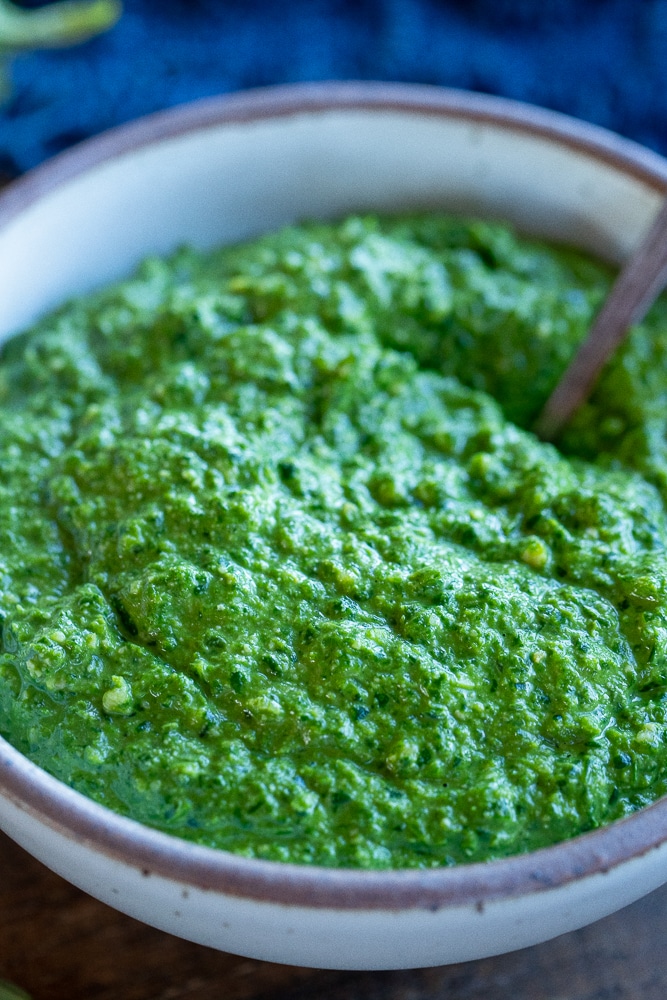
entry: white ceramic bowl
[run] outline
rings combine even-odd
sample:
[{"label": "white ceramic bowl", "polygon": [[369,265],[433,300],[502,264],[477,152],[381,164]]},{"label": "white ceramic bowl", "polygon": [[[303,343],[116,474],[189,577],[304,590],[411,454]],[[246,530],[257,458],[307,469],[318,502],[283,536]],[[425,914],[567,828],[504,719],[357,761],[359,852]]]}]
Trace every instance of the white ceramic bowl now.
[{"label": "white ceramic bowl", "polygon": [[[584,123],[504,100],[425,87],[382,84],[322,84],[273,89],[200,102],[130,124],[68,151],[14,184],[0,196],[0,340],[63,300],[127,274],[146,253],[166,252],[185,241],[202,247],[237,240],[303,217],[332,217],[351,211],[435,207],[509,219],[524,231],[571,242],[619,262],[635,247],[667,189],[667,162],[646,150]],[[416,967],[471,959],[523,947],[586,924],[628,903],[667,880],[667,799],[603,829],[534,853],[495,862],[424,871],[368,872],[311,868],[251,860],[185,843],[116,815],[57,782],[0,739],[0,827],[49,867],[104,902],[169,932],[218,948],[257,958],[320,967],[358,969]]]}]

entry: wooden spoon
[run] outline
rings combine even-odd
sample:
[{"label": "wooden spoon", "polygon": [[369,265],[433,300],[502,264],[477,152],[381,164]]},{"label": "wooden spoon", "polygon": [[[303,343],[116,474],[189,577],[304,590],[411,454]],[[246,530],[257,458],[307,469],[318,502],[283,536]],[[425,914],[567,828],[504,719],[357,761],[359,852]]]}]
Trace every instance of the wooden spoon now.
[{"label": "wooden spoon", "polygon": [[626,336],[630,327],[641,320],[667,283],[667,199],[641,244],[620,273],[586,337],[547,401],[533,428],[536,434],[546,441],[555,438],[574,412],[586,401],[603,367]]}]

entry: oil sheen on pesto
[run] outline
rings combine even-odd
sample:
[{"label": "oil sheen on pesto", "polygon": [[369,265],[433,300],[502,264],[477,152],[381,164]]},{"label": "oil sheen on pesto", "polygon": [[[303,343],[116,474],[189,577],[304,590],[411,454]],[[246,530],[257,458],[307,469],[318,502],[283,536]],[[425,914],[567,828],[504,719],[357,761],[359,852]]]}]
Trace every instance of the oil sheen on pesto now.
[{"label": "oil sheen on pesto", "polygon": [[432,217],[348,219],[337,225],[302,225],[205,256],[186,250],[165,261],[149,259],[128,282],[69,305],[3,347],[0,369],[0,732],[37,763],[95,800],[157,828],[197,842],[267,859],[370,868],[448,865],[526,851],[599,826],[649,803],[667,790],[667,307],[662,302],[633,334],[556,450],[527,431],[610,285],[608,270],[579,254],[518,240],[505,226]]}]

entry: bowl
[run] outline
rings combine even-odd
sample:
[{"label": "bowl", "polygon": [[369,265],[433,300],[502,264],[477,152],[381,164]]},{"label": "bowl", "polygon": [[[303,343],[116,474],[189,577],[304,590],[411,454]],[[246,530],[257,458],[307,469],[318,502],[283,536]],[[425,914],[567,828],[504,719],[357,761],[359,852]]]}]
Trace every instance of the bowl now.
[{"label": "bowl", "polygon": [[[274,88],[197,102],[125,125],[68,151],[13,184],[0,195],[0,339],[5,339],[58,303],[126,275],[148,253],[165,253],[186,241],[202,248],[239,240],[305,217],[328,218],[359,210],[438,209],[508,219],[521,231],[575,244],[611,261],[622,262],[642,237],[667,190],[667,160],[600,129],[557,114],[505,100],[430,87],[391,84],[327,83]],[[667,880],[667,799],[608,826],[539,851],[487,863],[429,870],[381,871],[339,870],[260,861],[190,844],[115,814],[60,783],[0,739],[0,827],[40,861],[96,898],[155,927],[208,946],[270,961],[337,969],[395,969],[464,961],[527,946],[581,926],[626,905]]]}]

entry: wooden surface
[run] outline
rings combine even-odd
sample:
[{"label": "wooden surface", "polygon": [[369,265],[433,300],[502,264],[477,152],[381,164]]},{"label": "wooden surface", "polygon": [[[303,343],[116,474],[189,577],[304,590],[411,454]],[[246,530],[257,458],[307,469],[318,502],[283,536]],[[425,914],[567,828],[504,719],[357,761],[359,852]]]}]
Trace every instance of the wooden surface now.
[{"label": "wooden surface", "polygon": [[667,1000],[667,886],[624,910],[596,924],[534,948],[486,960],[435,969],[377,973],[330,972],[278,966],[219,953],[160,933],[112,910],[65,883],[0,834],[0,975],[29,990],[34,1000],[221,1000],[400,1000],[614,1000]]}]

